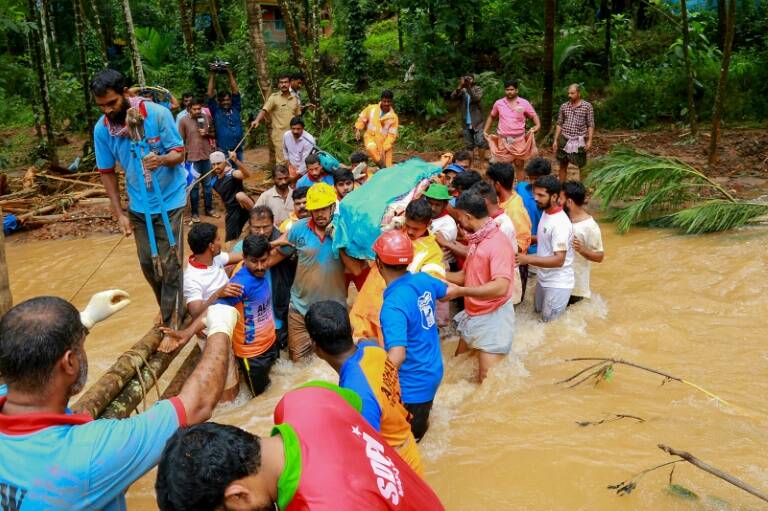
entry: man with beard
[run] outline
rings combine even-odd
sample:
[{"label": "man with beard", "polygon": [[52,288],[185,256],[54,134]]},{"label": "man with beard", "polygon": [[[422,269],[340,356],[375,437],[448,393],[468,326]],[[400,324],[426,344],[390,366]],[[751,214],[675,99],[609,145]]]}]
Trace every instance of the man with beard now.
[{"label": "man with beard", "polygon": [[296,181],[307,172],[305,160],[312,152],[316,144],[315,139],[311,134],[304,129],[305,124],[302,118],[298,116],[291,119],[290,124],[290,130],[284,133],[282,145],[283,151],[288,167],[290,175],[292,181]]},{"label": "man with beard", "polygon": [[[97,105],[104,114],[97,122],[94,129],[94,143],[97,167],[119,227],[124,236],[136,235],[136,246],[141,268],[145,278],[152,288],[160,308],[160,323],[167,326],[171,323],[180,294],[181,266],[177,251],[172,249],[161,215],[162,207],[166,207],[172,233],[179,233],[186,200],[185,190],[186,182],[185,172],[181,164],[184,159],[184,145],[169,110],[142,98],[129,96],[124,77],[117,71],[106,69],[96,73],[90,85]],[[145,135],[144,141],[151,151],[141,160],[135,149],[135,144],[129,139],[126,119],[128,108],[136,108],[142,116]],[[161,275],[155,272],[145,213],[149,213],[162,269]],[[127,214],[123,211],[115,165],[119,162],[124,171],[129,207]],[[153,173],[160,188],[148,194],[144,190],[145,182],[144,169]]]},{"label": "man with beard", "polygon": [[0,371],[8,384],[8,394],[0,399],[0,485],[3,489],[3,507],[10,509],[65,509],[69,510],[126,509],[125,490],[159,461],[164,445],[178,428],[208,420],[223,390],[230,339],[239,314],[234,308],[216,304],[207,311],[208,341],[198,364],[176,397],[158,402],[148,411],[123,420],[95,420],[88,414],[71,412],[68,408],[69,399],[82,390],[87,378],[88,366],[84,343],[89,330],[97,323],[128,305],[127,294],[117,289],[96,294],[82,313],[60,298],[47,296],[34,298],[18,304],[6,313],[0,322]]},{"label": "man with beard", "polygon": [[355,137],[358,142],[362,137],[366,151],[373,161],[381,168],[391,167],[393,162],[393,147],[398,135],[399,119],[393,108],[394,96],[392,90],[384,90],[381,94],[379,103],[370,104],[361,112],[355,124]]},{"label": "man with beard", "polygon": [[[220,90],[216,95],[216,74],[214,70],[210,69],[207,91],[207,102],[215,125],[217,147],[226,154],[236,148],[243,137],[243,131],[241,121],[241,97],[237,83],[231,69],[227,68],[226,71],[231,91]],[[237,149],[237,159],[243,161],[243,150],[242,146]]]},{"label": "man with beard", "polygon": [[533,185],[534,196],[538,206],[544,212],[538,224],[537,235],[538,248],[536,255],[518,255],[518,263],[538,266],[534,305],[535,311],[541,313],[543,322],[553,321],[566,310],[575,282],[573,263],[574,258],[573,241],[573,225],[559,202],[560,194],[562,188],[559,179],[551,174],[537,178]]},{"label": "man with beard", "polygon": [[271,130],[270,137],[275,149],[275,154],[277,163],[281,164],[285,163],[287,155],[283,153],[283,137],[286,131],[290,130],[291,119],[300,115],[299,103],[297,99],[290,91],[290,75],[283,74],[278,77],[278,87],[279,91],[271,94],[266,100],[256,118],[252,123],[252,128],[256,129],[264,119],[266,115],[270,115],[271,125]]},{"label": "man with beard", "polygon": [[[484,126],[484,134],[489,143],[490,148],[494,161],[501,162],[510,162],[515,164],[517,181],[522,181],[524,177],[524,165],[526,160],[536,155],[537,151],[534,135],[541,127],[539,118],[530,102],[518,96],[519,85],[517,80],[505,81],[505,97],[500,99],[495,102]],[[491,124],[498,117],[497,135],[490,135]],[[526,119],[531,119],[535,125],[526,132]]]},{"label": "man with beard", "polygon": [[[213,190],[210,174],[211,166],[210,156],[212,151],[211,141],[214,137],[212,119],[202,111],[204,102],[202,98],[194,98],[190,102],[188,115],[178,121],[178,128],[185,145],[186,153],[186,160],[192,167],[197,176],[203,177],[201,182],[204,193],[204,207],[205,214],[214,218],[220,217],[213,209]],[[191,223],[199,223],[199,195],[200,184],[196,184],[190,193],[191,209]]]},{"label": "man with beard", "polygon": [[512,296],[514,291],[514,249],[509,237],[503,234],[489,213],[485,199],[475,191],[464,191],[457,200],[456,209],[458,222],[467,235],[468,251],[463,270],[445,275],[449,282],[465,287],[464,292],[465,309],[455,316],[456,329],[460,337],[455,356],[472,350],[478,356],[479,366],[478,378],[480,383],[486,378],[490,369],[504,358],[511,350],[515,327],[515,316]]},{"label": "man with beard", "polygon": [[288,218],[279,224],[278,229],[281,233],[287,233],[295,222],[308,217],[309,213],[306,208],[308,187],[296,187],[293,191],[291,195],[294,207]]},{"label": "man with beard", "polygon": [[334,256],[332,236],[326,231],[330,224],[336,207],[336,193],[332,187],[324,183],[316,183],[309,190],[307,194],[306,208],[309,212],[309,218],[299,220],[291,226],[286,239],[277,250],[271,252],[270,267],[295,254],[298,260],[296,276],[291,291],[290,307],[288,314],[288,343],[290,359],[295,362],[312,354],[312,343],[306,328],[304,318],[310,305],[319,301],[332,300],[342,304],[346,307],[347,291],[344,272],[346,267],[353,275],[359,275],[367,264],[347,256],[342,248],[339,252],[340,258]]},{"label": "man with beard", "polygon": [[288,168],[284,165],[276,165],[273,171],[273,179],[274,185],[260,195],[256,201],[255,206],[266,206],[273,211],[275,225],[280,226],[285,220],[289,218],[294,211],[294,205],[293,190],[290,186],[290,176]]}]

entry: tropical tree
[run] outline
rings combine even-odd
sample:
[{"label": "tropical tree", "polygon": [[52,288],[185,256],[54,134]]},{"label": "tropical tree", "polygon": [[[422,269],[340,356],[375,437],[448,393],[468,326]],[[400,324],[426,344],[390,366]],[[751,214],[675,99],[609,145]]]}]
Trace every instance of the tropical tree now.
[{"label": "tropical tree", "polygon": [[[269,75],[266,47],[263,34],[263,20],[260,3],[256,0],[246,0],[245,4],[249,35],[252,52],[257,73],[257,79],[262,98],[262,101],[266,102],[266,98],[271,94],[271,87]],[[269,153],[269,163],[271,168],[275,161],[275,154],[276,150],[271,137],[267,137],[267,141]],[[271,131],[270,121],[268,118],[267,131]]]},{"label": "tropical tree", "polygon": [[688,112],[691,134],[694,138],[697,134],[697,128],[696,111],[694,97],[694,83],[693,68],[690,55],[690,41],[687,8],[687,0],[680,0],[680,10],[683,39],[683,52],[686,70]]},{"label": "tropical tree", "polygon": [[297,26],[292,7],[293,2],[286,0],[277,0],[281,10],[292,55],[295,63],[303,75],[307,88],[307,92],[311,103],[319,106],[319,98],[317,95],[318,88],[316,84],[315,76],[311,72],[301,48]]},{"label": "tropical tree", "polygon": [[366,34],[366,21],[361,4],[360,0],[350,0],[347,7],[347,18],[346,29],[347,31],[344,43],[344,69],[348,76],[353,79],[358,90],[363,90],[367,87],[368,64],[367,59],[368,55],[364,45]]},{"label": "tropical tree", "polygon": [[548,133],[552,124],[553,102],[554,78],[554,48],[555,26],[555,0],[544,0],[544,18],[545,22],[544,39],[544,85],[542,99],[542,114],[541,118],[542,126],[542,133]]},{"label": "tropical tree", "polygon": [[33,28],[29,38],[30,42],[33,64],[35,68],[37,76],[39,94],[43,112],[44,123],[46,130],[46,147],[50,162],[54,165],[58,165],[58,158],[52,120],[49,87],[49,81],[43,55],[40,44],[44,31],[42,26],[41,17],[34,0],[28,0],[28,20],[31,24]]},{"label": "tropical tree", "polygon": [[130,47],[130,52],[132,65],[136,80],[141,87],[146,87],[146,82],[141,57],[136,36],[130,4],[129,0],[121,0],[127,28]]},{"label": "tropical tree", "polygon": [[716,182],[694,167],[678,159],[661,157],[627,148],[617,148],[607,155],[596,160],[590,165],[586,185],[594,188],[593,196],[601,202],[601,206],[607,213],[607,218],[615,223],[619,232],[625,233],[634,225],[649,225],[678,228],[690,234],[721,231],[739,227],[768,215],[768,203],[738,200]]},{"label": "tropical tree", "polygon": [[716,163],[718,158],[717,152],[720,136],[720,129],[722,114],[722,107],[725,94],[732,52],[735,27],[736,11],[736,0],[729,0],[727,16],[727,23],[720,75],[713,107],[711,134],[708,159],[710,164]]},{"label": "tropical tree", "polygon": [[84,36],[83,11],[82,0],[72,0],[79,61],[80,69],[80,74],[84,98],[84,111],[86,123],[89,133],[91,133],[90,129],[94,123],[91,106],[91,97],[89,83],[89,76],[88,72]]},{"label": "tropical tree", "polygon": [[187,0],[178,0],[178,7],[181,30],[185,48],[188,54],[193,59],[196,51],[195,46],[195,40],[192,26],[192,22],[189,13],[189,9],[187,4]]}]

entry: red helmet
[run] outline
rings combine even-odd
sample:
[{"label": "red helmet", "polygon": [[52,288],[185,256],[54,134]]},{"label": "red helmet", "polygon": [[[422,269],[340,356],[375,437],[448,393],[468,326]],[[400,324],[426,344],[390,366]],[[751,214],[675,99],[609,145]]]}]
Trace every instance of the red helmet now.
[{"label": "red helmet", "polygon": [[412,243],[408,236],[401,230],[392,230],[383,233],[378,237],[373,246],[373,249],[377,256],[384,264],[396,266],[409,264],[413,259],[414,252]]}]

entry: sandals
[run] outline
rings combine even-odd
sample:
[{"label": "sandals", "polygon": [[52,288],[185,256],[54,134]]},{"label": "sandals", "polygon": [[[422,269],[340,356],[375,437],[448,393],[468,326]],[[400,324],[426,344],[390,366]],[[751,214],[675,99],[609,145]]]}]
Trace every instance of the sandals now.
[{"label": "sandals", "polygon": [[213,218],[220,218],[221,216],[220,214],[212,210],[206,212],[206,215]]},{"label": "sandals", "polygon": [[192,216],[188,223],[190,226],[200,222],[200,219],[198,215],[192,215]]}]

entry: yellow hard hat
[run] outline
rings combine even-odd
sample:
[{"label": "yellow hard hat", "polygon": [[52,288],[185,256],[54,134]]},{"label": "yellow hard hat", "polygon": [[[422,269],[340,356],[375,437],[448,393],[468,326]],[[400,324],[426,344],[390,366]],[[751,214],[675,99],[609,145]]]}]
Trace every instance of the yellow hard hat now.
[{"label": "yellow hard hat", "polygon": [[325,208],[336,203],[336,193],[333,187],[323,182],[312,184],[307,192],[306,201],[306,210],[311,211]]}]

